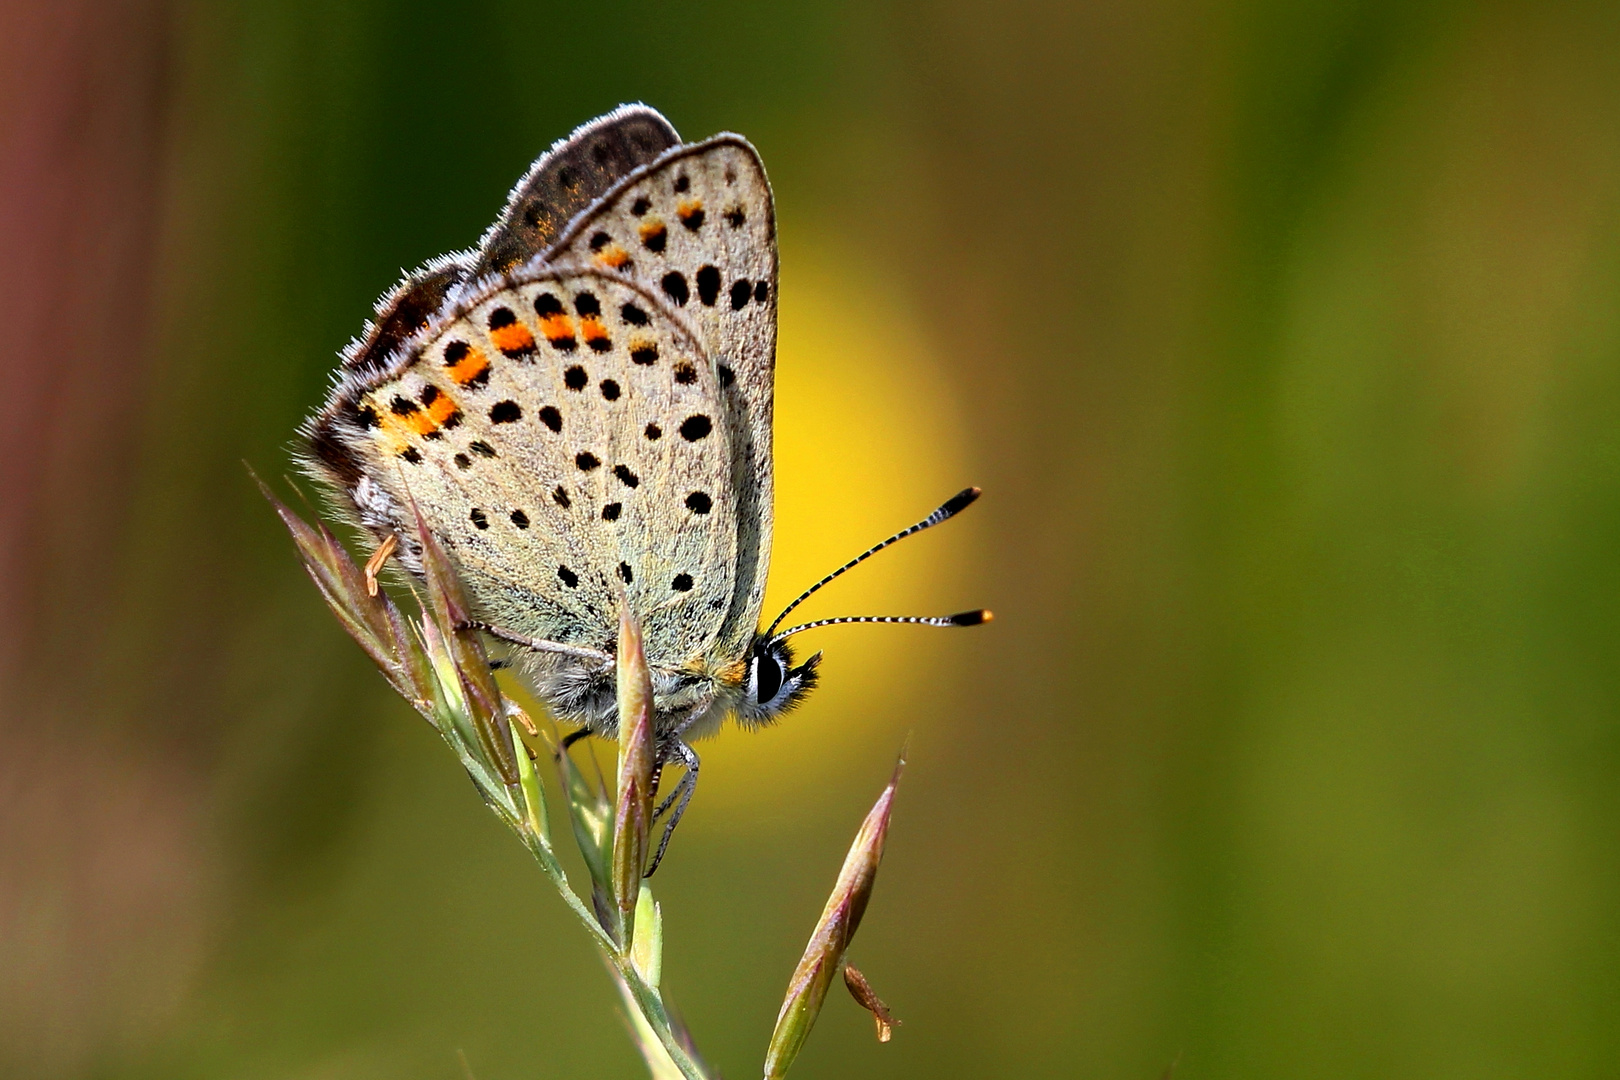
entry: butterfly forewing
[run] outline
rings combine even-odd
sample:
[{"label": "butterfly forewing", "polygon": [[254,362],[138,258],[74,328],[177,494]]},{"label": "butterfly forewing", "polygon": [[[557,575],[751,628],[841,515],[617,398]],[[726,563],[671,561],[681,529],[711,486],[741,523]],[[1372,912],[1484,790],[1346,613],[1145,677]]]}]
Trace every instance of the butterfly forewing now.
[{"label": "butterfly forewing", "polygon": [[540,157],[514,189],[501,216],[482,239],[474,275],[505,272],[524,263],[553,243],[571,218],[634,169],[649,162],[680,142],[677,132],[662,115],[644,105],[624,106],[579,128]]},{"label": "butterfly forewing", "polygon": [[311,434],[336,439],[363,464],[364,479],[349,491],[370,528],[408,536],[412,498],[456,562],[480,616],[519,634],[607,649],[616,637],[617,589],[622,588],[643,623],[653,663],[674,669],[712,650],[735,589],[737,529],[730,479],[731,454],[714,366],[691,331],[657,296],[607,272],[535,266],[473,299],[391,374],[324,413]]},{"label": "butterfly forewing", "polygon": [[763,167],[753,148],[739,136],[725,135],[673,150],[629,176],[573,222],[546,258],[554,261],[591,262],[629,276],[682,314],[697,330],[720,384],[735,450],[731,480],[739,531],[735,593],[730,599],[716,650],[725,657],[738,657],[757,627],[769,557],[772,501],[771,434],[776,326],[777,259],[773,200]]},{"label": "butterfly forewing", "polygon": [[679,143],[678,133],[658,111],[641,105],[626,105],[581,126],[540,156],[510,193],[505,209],[481,240],[478,250],[444,256],[408,275],[376,304],[376,317],[344,354],[344,367],[360,370],[379,368],[411,337],[425,328],[443,309],[448,297],[456,287],[525,263],[555,241],[570,219],[625,176]]}]

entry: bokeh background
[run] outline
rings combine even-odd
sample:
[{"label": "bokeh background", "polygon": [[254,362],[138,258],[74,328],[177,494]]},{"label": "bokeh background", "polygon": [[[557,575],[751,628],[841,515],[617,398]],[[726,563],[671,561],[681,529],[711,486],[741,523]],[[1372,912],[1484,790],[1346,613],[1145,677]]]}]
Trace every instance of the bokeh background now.
[{"label": "bokeh background", "polygon": [[658,880],[670,937],[665,984],[712,1061],[734,1078],[755,1072],[786,980],[855,827],[909,734],[912,755],[878,892],[853,955],[906,1023],[886,1047],[850,1001],[832,998],[795,1076],[892,1077],[1281,1078],[1611,1077],[1620,1054],[1620,12],[1614,3],[1301,0],[595,4],[8,0],[0,8],[0,806],[0,1075],[35,1078],[505,1078],[639,1075],[605,975],[566,913],[439,744],[328,618],[243,466],[281,476],[296,423],[320,401],[335,354],[402,268],[475,240],[530,159],[576,125],[626,100],[657,105],[689,139],[735,129],[757,143],[777,187],[782,249],[777,598],[971,482],[988,493],[964,519],[888,553],[816,600],[816,614],[995,608],[996,624],[973,633],[854,627],[820,632],[826,687],[778,729],[704,744],[704,785]]}]

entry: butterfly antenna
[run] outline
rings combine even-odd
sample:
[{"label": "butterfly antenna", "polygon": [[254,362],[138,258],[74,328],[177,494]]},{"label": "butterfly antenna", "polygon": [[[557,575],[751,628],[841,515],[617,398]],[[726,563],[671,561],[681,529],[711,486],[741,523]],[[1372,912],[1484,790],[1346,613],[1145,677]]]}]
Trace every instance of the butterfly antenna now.
[{"label": "butterfly antenna", "polygon": [[993,613],[985,609],[977,609],[944,616],[849,616],[818,620],[794,626],[772,637],[768,644],[774,645],[800,632],[825,626],[855,623],[916,624],[943,627],[962,627],[979,625],[993,621]]},{"label": "butterfly antenna", "polygon": [[[775,631],[791,612],[816,592],[843,574],[877,553],[905,538],[939,524],[955,516],[975,501],[982,492],[978,487],[970,487],[958,493],[923,520],[889,537],[829,574],[806,590],[783,610],[766,632],[767,637],[775,636]],[[928,621],[924,619],[882,618],[865,621]],[[826,625],[818,623],[795,628],[790,633],[816,625]],[[789,635],[783,634],[773,639],[778,640]]]}]

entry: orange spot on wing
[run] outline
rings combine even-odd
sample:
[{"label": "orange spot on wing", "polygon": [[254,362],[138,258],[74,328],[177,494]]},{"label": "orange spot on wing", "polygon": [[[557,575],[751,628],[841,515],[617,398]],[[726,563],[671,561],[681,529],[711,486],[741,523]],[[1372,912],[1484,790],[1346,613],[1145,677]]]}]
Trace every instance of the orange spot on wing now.
[{"label": "orange spot on wing", "polygon": [[427,414],[435,425],[442,425],[459,411],[455,401],[447,394],[441,392],[434,400],[428,409]]},{"label": "orange spot on wing", "polygon": [[582,336],[587,343],[602,341],[608,341],[608,332],[596,316],[586,316],[581,318],[580,325]]},{"label": "orange spot on wing", "polygon": [[532,350],[535,344],[534,337],[527,327],[522,322],[516,322],[490,331],[490,340],[505,354],[519,354]]},{"label": "orange spot on wing", "polygon": [[664,233],[666,229],[664,223],[656,219],[650,219],[639,225],[639,236],[644,243]]},{"label": "orange spot on wing", "polygon": [[412,430],[406,419],[384,408],[377,408],[380,417],[376,439],[385,452],[397,454],[409,446],[411,441],[410,436]]},{"label": "orange spot on wing", "polygon": [[614,269],[622,268],[629,260],[629,255],[623,248],[616,244],[611,244],[600,251],[596,256],[596,261],[602,265]]},{"label": "orange spot on wing", "polygon": [[555,342],[561,339],[574,338],[574,330],[570,318],[564,314],[556,314],[547,317],[542,321],[541,326],[542,331],[549,341]]},{"label": "orange spot on wing", "polygon": [[457,384],[465,386],[483,376],[489,370],[489,363],[482,351],[476,348],[469,348],[465,355],[457,362],[446,369]]},{"label": "orange spot on wing", "polygon": [[677,205],[677,215],[684,222],[703,212],[703,203],[701,199],[693,198],[684,200]]}]

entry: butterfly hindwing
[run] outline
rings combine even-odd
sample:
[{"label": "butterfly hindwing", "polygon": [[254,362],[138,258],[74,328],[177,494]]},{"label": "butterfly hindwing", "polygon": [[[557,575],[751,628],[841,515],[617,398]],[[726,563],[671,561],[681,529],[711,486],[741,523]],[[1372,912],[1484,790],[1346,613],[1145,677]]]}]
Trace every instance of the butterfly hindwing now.
[{"label": "butterfly hindwing", "polygon": [[[372,531],[410,536],[409,508],[413,498],[457,565],[479,616],[522,635],[610,649],[616,634],[617,590],[622,587],[643,623],[652,662],[673,669],[712,650],[735,590],[737,534],[729,441],[715,366],[692,331],[658,296],[623,278],[594,268],[559,268],[535,264],[467,300],[390,372],[342,394],[312,425],[311,438],[330,478],[345,489]],[[360,465],[348,482],[320,449],[324,440]]]},{"label": "butterfly hindwing", "polygon": [[761,162],[751,145],[737,135],[723,135],[675,149],[623,179],[570,225],[545,258],[556,261],[591,262],[629,276],[679,311],[697,330],[722,385],[735,451],[732,482],[739,530],[736,584],[716,650],[724,657],[739,657],[758,625],[770,552],[772,491],[771,444],[776,327],[777,254],[773,197]]},{"label": "butterfly hindwing", "polygon": [[443,257],[407,276],[376,304],[376,318],[367,324],[365,333],[343,353],[343,368],[359,371],[379,370],[408,339],[426,327],[443,308],[450,293],[472,277],[471,260],[462,254]]}]

